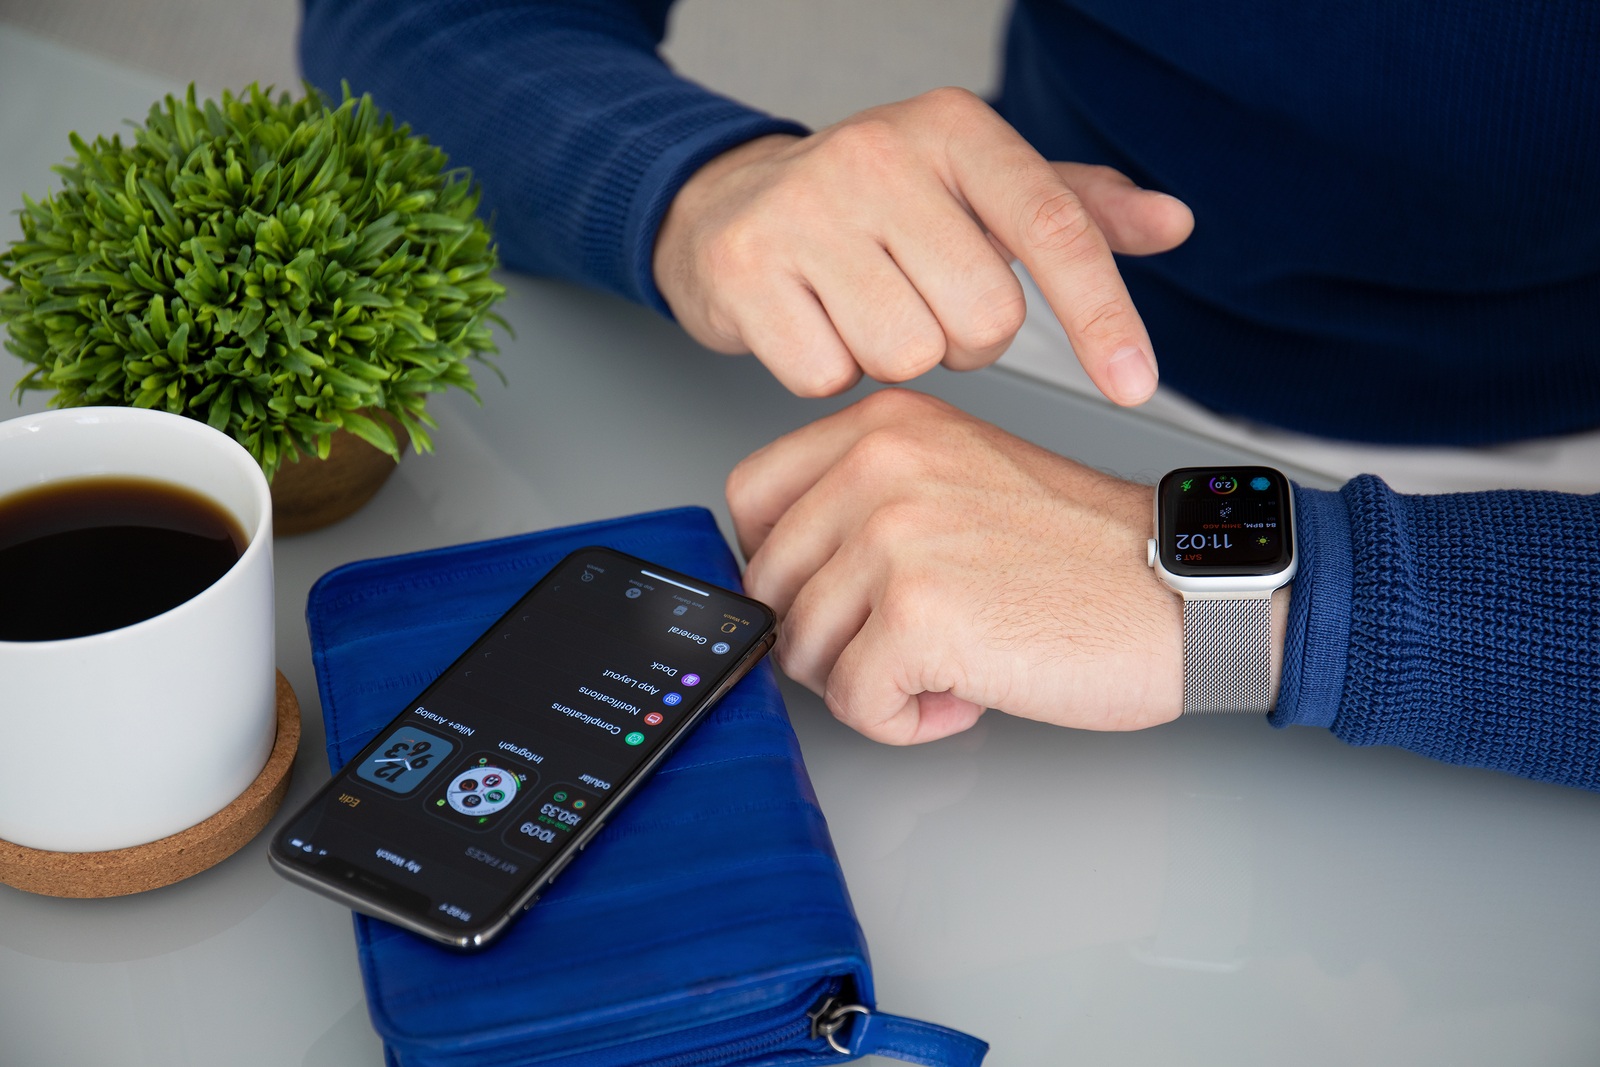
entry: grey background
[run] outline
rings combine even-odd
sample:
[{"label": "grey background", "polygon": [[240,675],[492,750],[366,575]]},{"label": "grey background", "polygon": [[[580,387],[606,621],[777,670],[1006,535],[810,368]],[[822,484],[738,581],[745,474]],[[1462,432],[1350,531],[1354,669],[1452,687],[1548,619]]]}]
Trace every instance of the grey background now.
[{"label": "grey background", "polygon": [[[994,84],[1002,16],[1010,5],[999,0],[682,0],[673,10],[666,53],[681,72],[738,99],[812,125],[825,125],[867,106],[907,97],[943,85],[959,85],[984,93]],[[293,41],[299,24],[299,5],[276,0],[0,0],[0,20],[130,66],[211,89],[237,88],[253,80],[293,87],[300,81]]]}]

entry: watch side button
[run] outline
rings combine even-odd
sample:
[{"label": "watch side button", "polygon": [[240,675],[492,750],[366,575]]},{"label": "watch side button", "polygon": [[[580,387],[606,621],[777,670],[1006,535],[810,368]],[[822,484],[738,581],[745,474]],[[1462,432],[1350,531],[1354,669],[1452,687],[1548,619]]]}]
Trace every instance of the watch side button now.
[{"label": "watch side button", "polygon": [[1154,568],[1157,558],[1157,543],[1156,539],[1152,538],[1147,540],[1147,566]]}]

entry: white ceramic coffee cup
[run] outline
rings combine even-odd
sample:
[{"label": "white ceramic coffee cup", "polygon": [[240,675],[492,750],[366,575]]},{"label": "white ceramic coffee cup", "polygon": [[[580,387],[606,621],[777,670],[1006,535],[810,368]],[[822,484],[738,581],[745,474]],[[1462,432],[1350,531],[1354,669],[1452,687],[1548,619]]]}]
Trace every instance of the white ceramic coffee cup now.
[{"label": "white ceramic coffee cup", "polygon": [[0,422],[0,500],[20,491],[84,477],[133,476],[172,483],[202,494],[232,514],[249,539],[245,551],[226,574],[199,594],[171,610],[120,629],[69,639],[45,641],[0,641],[0,743],[7,754],[0,772],[0,839],[34,849],[64,852],[102,851],[147,843],[187,829],[228,806],[262,772],[276,732],[271,505],[267,481],[249,453],[231,438],[195,420],[156,411],[115,407],[62,409]]}]

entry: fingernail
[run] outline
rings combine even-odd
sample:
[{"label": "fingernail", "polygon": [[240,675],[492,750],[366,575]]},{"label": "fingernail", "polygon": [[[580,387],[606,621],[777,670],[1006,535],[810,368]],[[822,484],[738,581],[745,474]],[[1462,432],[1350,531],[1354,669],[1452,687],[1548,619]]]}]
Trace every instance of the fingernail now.
[{"label": "fingernail", "polygon": [[1124,404],[1138,404],[1149,398],[1157,388],[1158,370],[1153,356],[1135,346],[1125,346],[1114,353],[1107,365],[1107,376],[1112,387],[1113,399]]}]

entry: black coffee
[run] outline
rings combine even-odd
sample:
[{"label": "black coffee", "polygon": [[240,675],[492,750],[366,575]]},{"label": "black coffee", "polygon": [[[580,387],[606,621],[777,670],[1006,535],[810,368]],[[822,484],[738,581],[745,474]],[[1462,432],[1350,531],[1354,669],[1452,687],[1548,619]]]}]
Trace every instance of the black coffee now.
[{"label": "black coffee", "polygon": [[0,498],[0,641],[39,641],[77,637],[117,629],[163,613],[202,592],[230,569],[246,547],[246,536],[232,516],[208,498],[181,487],[157,481],[130,477],[93,477],[51,484]]}]

